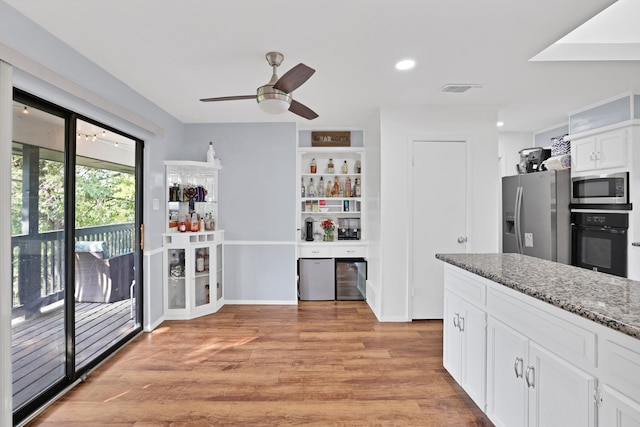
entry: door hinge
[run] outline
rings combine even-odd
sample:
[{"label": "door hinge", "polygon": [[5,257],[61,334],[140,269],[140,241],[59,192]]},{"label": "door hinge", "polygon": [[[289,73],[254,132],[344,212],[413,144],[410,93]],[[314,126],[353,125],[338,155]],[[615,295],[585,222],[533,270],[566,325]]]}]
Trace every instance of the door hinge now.
[{"label": "door hinge", "polygon": [[601,407],[603,404],[603,396],[599,388],[596,388],[594,391],[594,400],[597,407]]}]

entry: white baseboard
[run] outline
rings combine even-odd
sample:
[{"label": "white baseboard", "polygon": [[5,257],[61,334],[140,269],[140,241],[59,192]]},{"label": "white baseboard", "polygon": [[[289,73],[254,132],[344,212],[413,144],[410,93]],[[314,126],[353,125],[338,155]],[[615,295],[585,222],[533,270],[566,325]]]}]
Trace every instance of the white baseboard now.
[{"label": "white baseboard", "polygon": [[297,305],[299,301],[295,300],[225,300],[225,305]]},{"label": "white baseboard", "polygon": [[154,322],[155,323],[145,325],[143,328],[143,331],[146,332],[151,332],[155,329],[162,323],[163,323],[165,319],[164,316],[161,316],[161,317]]}]

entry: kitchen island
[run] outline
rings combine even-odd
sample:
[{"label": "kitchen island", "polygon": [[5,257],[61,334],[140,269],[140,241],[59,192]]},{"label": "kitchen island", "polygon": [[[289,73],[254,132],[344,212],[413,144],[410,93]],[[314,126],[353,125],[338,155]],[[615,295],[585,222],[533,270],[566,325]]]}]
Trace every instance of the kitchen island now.
[{"label": "kitchen island", "polygon": [[437,254],[436,258],[444,261],[445,279],[443,365],[497,426],[640,426],[640,282],[517,254]]}]

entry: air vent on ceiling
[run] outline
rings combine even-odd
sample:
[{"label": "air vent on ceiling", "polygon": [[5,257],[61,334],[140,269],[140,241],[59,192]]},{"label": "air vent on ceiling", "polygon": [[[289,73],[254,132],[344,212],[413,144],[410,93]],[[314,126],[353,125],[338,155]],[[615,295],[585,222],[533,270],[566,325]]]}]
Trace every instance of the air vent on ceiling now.
[{"label": "air vent on ceiling", "polygon": [[446,93],[463,93],[471,89],[478,89],[484,86],[480,84],[447,84],[442,87],[440,91]]}]

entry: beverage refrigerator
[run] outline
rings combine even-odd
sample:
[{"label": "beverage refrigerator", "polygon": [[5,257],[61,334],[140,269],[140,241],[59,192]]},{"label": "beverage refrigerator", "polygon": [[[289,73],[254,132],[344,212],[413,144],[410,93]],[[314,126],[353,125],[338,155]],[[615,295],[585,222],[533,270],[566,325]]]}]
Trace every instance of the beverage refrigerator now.
[{"label": "beverage refrigerator", "polygon": [[335,264],[333,258],[320,259],[312,258],[299,259],[299,274],[298,295],[300,300],[335,300]]},{"label": "beverage refrigerator", "polygon": [[366,290],[367,264],[365,260],[361,258],[346,258],[342,259],[336,259],[335,269],[336,283],[336,300],[362,300],[366,299]]}]

